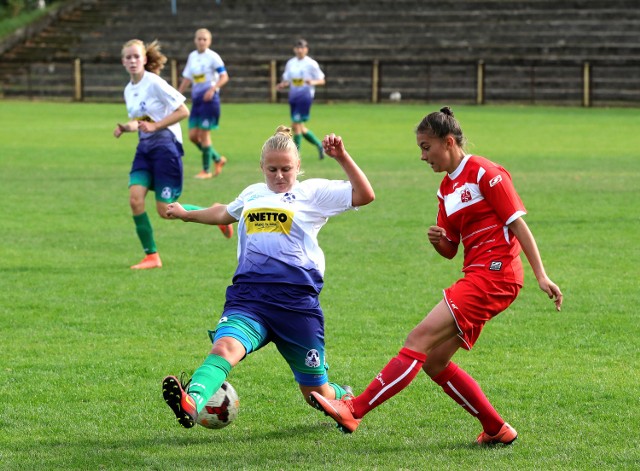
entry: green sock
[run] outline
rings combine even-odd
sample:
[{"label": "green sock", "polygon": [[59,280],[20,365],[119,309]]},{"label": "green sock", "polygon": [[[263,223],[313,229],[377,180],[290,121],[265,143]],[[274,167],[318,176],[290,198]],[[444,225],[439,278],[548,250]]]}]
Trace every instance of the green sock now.
[{"label": "green sock", "polygon": [[307,141],[315,145],[317,149],[319,159],[323,159],[324,155],[324,151],[322,145],[322,144],[313,133],[312,131],[308,130],[307,133],[304,133],[303,136]]},{"label": "green sock", "polygon": [[196,210],[205,209],[205,208],[200,206],[188,204],[182,204],[182,206],[185,210],[189,211]]},{"label": "green sock", "polygon": [[204,150],[203,149],[202,145],[199,142],[195,144],[200,151]]},{"label": "green sock", "polygon": [[301,145],[302,141],[302,134],[295,134],[293,137],[294,142],[298,150],[300,150]]},{"label": "green sock", "polygon": [[221,158],[221,154],[216,151],[211,145],[210,147],[212,155],[212,158],[214,162],[220,162]]},{"label": "green sock", "polygon": [[211,146],[207,146],[202,148],[202,165],[204,170],[208,172],[210,170],[213,157],[213,150]]},{"label": "green sock", "polygon": [[322,147],[322,144],[310,129],[307,132],[303,134],[303,137],[309,142],[313,144],[317,147]]},{"label": "green sock", "polygon": [[204,407],[209,399],[220,387],[227,377],[232,368],[229,362],[220,356],[210,353],[201,366],[194,372],[188,389],[188,393],[195,401],[198,412]]},{"label": "green sock", "polygon": [[336,399],[341,399],[343,396],[347,394],[347,391],[341,386],[335,383],[329,382],[329,385],[334,389],[336,397]]},{"label": "green sock", "polygon": [[133,216],[137,234],[141,242],[145,254],[157,253],[157,249],[153,235],[153,230],[148,216],[146,212],[141,213],[143,214]]}]

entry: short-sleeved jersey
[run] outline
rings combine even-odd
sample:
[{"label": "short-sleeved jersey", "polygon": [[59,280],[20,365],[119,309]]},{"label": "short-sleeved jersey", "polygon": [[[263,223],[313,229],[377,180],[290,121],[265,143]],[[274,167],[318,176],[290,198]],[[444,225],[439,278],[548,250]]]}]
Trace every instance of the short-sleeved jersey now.
[{"label": "short-sleeved jersey", "polygon": [[325,76],[317,62],[308,56],[301,59],[294,57],[287,61],[283,75],[283,80],[290,83],[289,95],[291,99],[301,95],[306,95],[313,98],[315,94],[315,86],[306,84],[305,80],[319,80],[324,78]]},{"label": "short-sleeved jersey", "polygon": [[296,183],[288,193],[277,193],[271,191],[265,183],[254,184],[248,187],[227,207],[227,211],[238,220],[238,265],[233,281],[247,283],[281,283],[308,286],[318,293],[322,289],[325,266],[325,258],[317,239],[318,233],[330,217],[352,209],[352,187],[349,181],[310,179]]},{"label": "short-sleeved jersey", "polygon": [[189,79],[192,83],[192,98],[197,99],[201,98],[211,86],[215,85],[219,80],[221,74],[226,73],[225,65],[220,55],[210,49],[207,49],[201,53],[196,50],[192,51],[188,57],[187,63],[183,71],[183,77]]},{"label": "short-sleeved jersey", "polygon": [[510,174],[502,167],[480,156],[466,155],[455,172],[444,177],[437,194],[439,205],[437,224],[445,229],[447,238],[456,245],[462,242],[464,249],[463,272],[481,272],[484,276],[516,283],[521,286],[523,282],[523,270],[519,255],[521,248],[519,242],[506,226],[527,212],[512,183]]},{"label": "short-sleeved jersey", "polygon": [[[141,80],[136,84],[129,82],[124,91],[124,97],[129,118],[140,121],[158,122],[176,110],[185,102],[186,98],[163,79],[155,73],[145,71]],[[182,143],[182,135],[181,128],[179,123],[175,123],[167,128],[176,138],[178,142]],[[140,130],[139,135],[140,139],[148,139],[154,137],[155,133],[145,133]]]}]

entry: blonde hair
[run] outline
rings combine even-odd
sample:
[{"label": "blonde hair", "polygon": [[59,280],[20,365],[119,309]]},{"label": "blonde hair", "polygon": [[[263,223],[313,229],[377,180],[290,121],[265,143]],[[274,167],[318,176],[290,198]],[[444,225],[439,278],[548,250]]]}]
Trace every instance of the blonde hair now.
[{"label": "blonde hair", "polygon": [[298,149],[293,139],[293,134],[292,129],[283,125],[279,125],[276,131],[263,145],[261,153],[261,163],[263,163],[265,154],[274,151],[287,151],[293,153],[298,160],[300,159]]},{"label": "blonde hair", "polygon": [[208,29],[204,28],[197,29],[194,36],[196,37],[201,33],[207,34],[206,35],[210,38],[208,39],[212,39],[212,35],[210,31]]},{"label": "blonde hair", "polygon": [[145,66],[145,70],[158,74],[160,73],[167,61],[167,57],[161,52],[161,47],[159,41],[155,40],[148,44],[146,44],[142,41],[138,39],[133,39],[128,41],[123,45],[121,53],[124,57],[124,50],[129,47],[138,46],[147,59]]}]

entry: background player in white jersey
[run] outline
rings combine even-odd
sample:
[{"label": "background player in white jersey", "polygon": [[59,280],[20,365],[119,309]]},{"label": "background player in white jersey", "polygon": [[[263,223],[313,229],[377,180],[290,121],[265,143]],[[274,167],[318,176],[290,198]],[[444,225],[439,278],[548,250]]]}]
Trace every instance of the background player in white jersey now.
[{"label": "background player in white jersey", "polygon": [[231,285],[227,289],[224,311],[215,331],[210,331],[213,347],[202,365],[194,372],[188,387],[172,375],[163,380],[163,397],[183,426],[189,428],[194,426],[198,413],[222,384],[232,368],[247,355],[273,341],[288,363],[306,401],[313,390],[332,398],[342,398],[350,390],[328,381],[324,339],[324,316],[319,301],[325,266],[324,255],[318,244],[317,234],[331,216],[368,204],[374,200],[374,192],[366,176],[345,149],[341,138],[331,134],[323,140],[324,150],[340,164],[349,180],[310,179],[299,181],[300,167],[299,153],[288,128],[280,126],[274,135],[264,143],[260,164],[266,182],[250,185],[229,205],[217,204],[203,210],[187,211],[177,203],[168,206],[168,215],[187,221],[208,224],[229,224],[238,220],[238,265]]},{"label": "background player in white jersey", "polygon": [[[211,130],[218,129],[221,111],[219,90],[229,82],[229,76],[221,56],[209,48],[212,40],[212,36],[209,30],[203,28],[196,31],[194,41],[197,48],[189,54],[186,66],[183,71],[183,77],[178,89],[182,94],[191,84],[192,98],[192,107],[189,119],[189,138],[198,148],[202,153],[202,170],[194,177],[200,179],[208,179],[219,175],[227,159],[216,151],[212,144]],[[211,168],[212,160],[214,167],[213,172]]]},{"label": "background player in white jersey", "polygon": [[421,159],[430,165],[434,172],[447,172],[438,191],[439,209],[436,225],[428,228],[428,239],[439,254],[450,259],[456,255],[460,242],[464,247],[463,277],[444,291],[444,297],[410,333],[398,355],[392,359],[361,394],[349,401],[331,400],[313,391],[312,400],[316,406],[334,419],[342,431],[350,433],[356,430],[363,416],[406,387],[422,368],[450,397],[481,422],[484,431],[475,439],[479,445],[512,443],[517,437],[517,431],[502,419],[473,378],[450,360],[460,348],[471,349],[486,322],[507,308],[515,299],[523,283],[523,269],[519,254],[521,250],[525,253],[540,287],[554,301],[557,311],[561,308],[563,296],[558,286],[548,279],[534,238],[522,216],[527,212],[513,186],[509,173],[502,167],[482,157],[465,153],[463,133],[451,110],[446,107],[425,117],[416,129],[417,142],[422,152]]},{"label": "background player in white jersey", "polygon": [[303,138],[315,146],[320,160],[324,156],[322,144],[312,131],[307,128],[304,123],[308,121],[315,94],[315,87],[325,85],[325,76],[317,62],[308,56],[308,44],[306,40],[300,39],[295,42],[294,50],[295,56],[287,61],[283,75],[283,80],[276,86],[279,90],[289,87],[289,100],[292,125],[296,146],[300,150]]},{"label": "background player in white jersey", "polygon": [[[113,132],[116,139],[126,132],[138,132],[139,141],[130,172],[129,187],[129,199],[137,234],[141,242],[146,257],[131,269],[161,268],[162,263],[158,253],[151,223],[145,209],[145,198],[149,190],[155,192],[157,212],[163,218],[167,218],[166,210],[169,203],[177,201],[182,191],[183,170],[182,163],[183,150],[181,129],[179,122],[190,114],[184,103],[185,97],[158,75],[166,62],[166,57],[161,53],[159,44],[155,41],[148,45],[139,40],[135,39],[125,43],[122,49],[122,63],[130,76],[130,81],[125,88],[124,97],[129,118],[127,123],[117,125]],[[220,228],[225,236],[231,237],[233,229],[231,225],[225,225]],[[192,209],[198,209],[198,206],[188,205]]]}]

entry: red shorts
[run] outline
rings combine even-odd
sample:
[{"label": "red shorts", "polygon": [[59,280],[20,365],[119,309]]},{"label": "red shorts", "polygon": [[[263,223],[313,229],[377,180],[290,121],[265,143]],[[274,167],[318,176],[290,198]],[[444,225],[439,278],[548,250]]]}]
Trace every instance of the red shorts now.
[{"label": "red shorts", "polygon": [[516,298],[521,287],[515,283],[489,279],[479,274],[468,274],[450,287],[444,290],[444,298],[453,316],[459,331],[459,336],[464,342],[463,348],[470,350],[478,338],[485,323],[506,309]]}]

